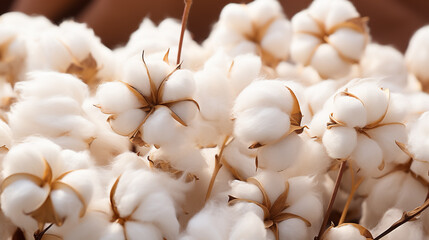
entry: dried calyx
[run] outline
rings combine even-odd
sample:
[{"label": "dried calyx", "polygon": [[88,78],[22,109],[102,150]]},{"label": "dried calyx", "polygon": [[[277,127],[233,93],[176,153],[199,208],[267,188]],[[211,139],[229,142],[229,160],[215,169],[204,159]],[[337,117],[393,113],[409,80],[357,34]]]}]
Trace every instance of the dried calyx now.
[{"label": "dried calyx", "polygon": [[74,170],[68,171],[60,175],[55,179],[53,179],[52,170],[49,164],[46,159],[42,158],[45,166],[44,172],[42,178],[32,174],[28,173],[16,173],[9,176],[5,178],[2,184],[2,191],[13,183],[20,180],[26,180],[32,182],[41,188],[47,187],[49,190],[47,197],[43,203],[36,209],[30,212],[24,214],[29,215],[37,221],[39,231],[42,231],[46,223],[52,223],[58,226],[62,225],[66,219],[61,219],[58,215],[55,210],[51,199],[50,194],[53,191],[61,188],[71,190],[74,194],[80,201],[82,205],[79,215],[79,217],[84,217],[86,210],[86,203],[83,196],[74,188],[61,180]]},{"label": "dried calyx", "polygon": [[257,179],[253,178],[250,178],[246,181],[257,186],[261,192],[263,197],[262,203],[253,200],[247,199],[239,198],[229,195],[228,203],[231,205],[239,202],[243,202],[252,203],[256,205],[262,209],[264,213],[264,224],[266,229],[270,229],[274,233],[276,240],[279,240],[279,223],[288,219],[296,218],[301,220],[309,227],[312,225],[309,221],[302,217],[292,213],[284,212],[289,206],[287,202],[288,195],[289,191],[289,184],[286,180],[285,185],[285,189],[272,204],[269,198],[267,193],[261,183]]},{"label": "dried calyx", "polygon": [[163,172],[165,172],[175,179],[179,179],[183,178],[186,183],[192,182],[199,179],[197,176],[191,173],[187,173],[184,177],[185,172],[177,169],[173,167],[169,161],[161,160],[152,160],[148,155],[147,159],[151,168],[157,169]]}]

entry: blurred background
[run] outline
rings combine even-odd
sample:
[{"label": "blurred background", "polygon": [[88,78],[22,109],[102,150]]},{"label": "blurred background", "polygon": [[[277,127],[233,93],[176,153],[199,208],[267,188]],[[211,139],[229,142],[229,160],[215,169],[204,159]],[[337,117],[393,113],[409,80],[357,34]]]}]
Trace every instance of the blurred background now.
[{"label": "blurred background", "polygon": [[[44,15],[54,22],[59,23],[63,20],[72,18],[79,22],[86,22],[102,40],[104,44],[112,48],[119,45],[126,43],[131,33],[136,30],[144,17],[148,17],[157,23],[168,16],[180,19],[183,11],[184,0],[0,0],[0,12],[18,11],[30,14]],[[417,29],[429,23],[429,0],[351,0],[361,15],[370,17],[369,26],[374,41],[383,44],[392,45],[404,53],[408,43],[409,39]],[[188,28],[192,33],[194,38],[201,43],[208,35],[212,26],[217,20],[222,7],[230,2],[241,3],[251,2],[247,0],[238,1],[233,0],[194,0],[188,22]],[[312,0],[279,0],[289,18],[310,4]]]}]

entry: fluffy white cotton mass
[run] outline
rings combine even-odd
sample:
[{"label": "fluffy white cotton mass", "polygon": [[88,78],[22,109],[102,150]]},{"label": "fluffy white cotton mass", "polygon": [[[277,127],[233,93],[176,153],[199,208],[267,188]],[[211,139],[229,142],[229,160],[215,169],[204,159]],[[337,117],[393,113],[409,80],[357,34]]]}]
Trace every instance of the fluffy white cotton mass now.
[{"label": "fluffy white cotton mass", "polygon": [[315,0],[308,8],[296,14],[292,19],[293,36],[291,44],[291,56],[294,61],[305,66],[309,65],[315,68],[322,78],[340,78],[346,76],[350,71],[351,65],[359,62],[364,52],[369,39],[368,30],[366,24],[366,19],[361,17],[354,7],[353,4],[346,0]]},{"label": "fluffy white cotton mass", "polygon": [[406,51],[405,58],[409,69],[411,73],[415,74],[419,81],[421,82],[423,90],[427,91],[429,75],[429,70],[426,66],[429,61],[429,45],[428,41],[429,37],[429,26],[424,26],[414,33],[410,40],[408,47]]},{"label": "fluffy white cotton mass", "polygon": [[68,150],[63,150],[57,145],[47,139],[39,138],[28,138],[25,142],[16,145],[8,152],[3,162],[3,169],[2,174],[4,178],[2,185],[1,203],[1,207],[6,216],[10,218],[14,224],[20,227],[27,234],[31,236],[37,229],[44,228],[45,223],[53,223],[58,226],[75,225],[79,218],[84,216],[88,205],[92,197],[93,189],[92,185],[94,174],[90,168],[92,164],[88,154],[84,152],[76,152]]}]

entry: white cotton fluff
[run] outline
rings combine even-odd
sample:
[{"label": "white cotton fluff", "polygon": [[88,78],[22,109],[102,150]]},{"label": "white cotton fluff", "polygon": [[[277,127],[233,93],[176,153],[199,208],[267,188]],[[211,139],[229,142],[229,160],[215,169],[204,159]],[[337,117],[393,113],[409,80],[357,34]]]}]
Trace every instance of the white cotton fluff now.
[{"label": "white cotton fluff", "polygon": [[[161,59],[169,48],[169,61],[172,65],[176,64],[180,31],[181,31],[181,24],[176,19],[168,18],[164,20],[157,26],[148,18],[144,18],[138,29],[132,33],[129,40],[125,46],[121,48],[118,48],[114,51],[120,62],[121,60],[125,60],[135,55],[141,55],[143,49],[147,55],[159,56]],[[202,48],[199,44],[192,39],[191,33],[187,30],[185,30],[182,53],[183,68],[195,70],[200,68],[204,63],[206,59],[206,50]]]},{"label": "white cotton fluff", "polygon": [[384,90],[377,86],[377,82],[373,81],[363,81],[347,89],[349,92],[357,96],[362,102],[366,110],[367,120],[367,124],[369,124],[382,120],[383,115],[385,114],[388,109],[389,104],[388,97],[387,93],[383,91]]},{"label": "white cotton fluff", "polygon": [[362,235],[359,229],[353,224],[344,224],[339,226],[330,228],[325,232],[323,237],[321,238],[324,240],[340,240],[344,239],[353,240],[365,240],[369,239],[367,237]]},{"label": "white cotton fluff", "polygon": [[367,47],[363,56],[360,62],[360,65],[362,69],[362,77],[381,77],[381,84],[387,87],[392,88],[402,88],[407,86],[408,82],[408,73],[407,68],[404,57],[399,51],[394,48],[390,46],[385,46],[373,43],[367,45]]},{"label": "white cotton fluff", "polygon": [[328,129],[324,132],[322,140],[327,152],[330,157],[337,159],[345,159],[349,157],[355,148],[357,143],[357,134],[355,129],[346,127],[332,127],[334,128]]},{"label": "white cotton fluff", "polygon": [[77,23],[73,21],[66,21],[60,24],[58,28],[51,28],[38,37],[36,42],[33,43],[32,50],[29,55],[29,68],[34,70],[39,69],[51,70],[61,72],[73,74],[89,85],[92,90],[95,90],[99,83],[103,81],[110,81],[116,77],[115,59],[111,50],[104,46],[99,38],[94,34],[93,30],[88,28],[85,24]]},{"label": "white cotton fluff", "polygon": [[264,225],[259,216],[252,212],[247,212],[237,220],[236,224],[233,225],[230,235],[228,239],[233,240],[242,240],[240,239],[256,240],[265,239],[267,232]]},{"label": "white cotton fluff", "polygon": [[358,134],[357,139],[357,144],[350,158],[353,159],[356,164],[356,169],[360,169],[360,172],[365,176],[377,176],[380,172],[379,168],[382,164],[383,160],[383,152],[378,143],[370,138],[363,134]]},{"label": "white cotton fluff", "polygon": [[29,75],[29,81],[21,82],[17,85],[17,90],[20,94],[19,101],[13,107],[9,115],[10,126],[14,135],[17,139],[22,139],[31,135],[40,135],[49,138],[64,147],[79,151],[87,148],[94,136],[94,126],[86,117],[82,109],[82,104],[88,93],[88,87],[78,79],[70,75],[66,74],[50,72],[34,72]]},{"label": "white cotton fluff", "polygon": [[[2,120],[0,120],[0,148],[1,148],[5,150],[10,149],[11,145],[12,147],[12,142],[13,138],[11,129],[10,129],[9,125]],[[7,149],[4,149],[5,147]],[[3,146],[4,148],[2,148]]]},{"label": "white cotton fluff", "polygon": [[[177,70],[167,63],[159,59],[148,58],[144,63],[140,56],[135,56],[127,61],[123,71],[123,82],[108,83],[101,85],[97,93],[97,97],[99,101],[98,107],[105,113],[110,114],[108,120],[113,130],[120,135],[132,137],[137,131],[141,132],[135,136],[137,141],[141,140],[149,144],[153,144],[160,145],[173,142],[177,133],[181,131],[179,125],[183,125],[187,126],[194,118],[198,110],[198,105],[194,102],[193,97],[196,88],[193,75],[189,70]],[[111,94],[116,86],[120,88],[120,92]],[[123,102],[121,93],[127,92]],[[145,68],[145,62],[148,69],[148,72]],[[125,85],[120,87],[121,84]]]},{"label": "white cotton fluff", "polygon": [[424,112],[418,119],[415,124],[411,126],[410,130],[408,143],[410,152],[413,153],[414,157],[418,160],[426,162],[429,162],[429,151],[428,144],[429,144],[427,136],[429,132],[429,112]]},{"label": "white cotton fluff", "polygon": [[342,94],[337,94],[334,98],[332,113],[334,119],[338,120],[340,122],[345,123],[349,127],[364,127],[367,123],[367,116],[365,107],[362,101],[353,97],[341,95]]},{"label": "white cotton fluff", "polygon": [[261,56],[263,62],[268,66],[275,67],[280,61],[288,59],[289,51],[289,45],[291,37],[291,27],[289,22],[285,17],[278,1],[274,0],[256,0],[246,5],[234,3],[228,4],[222,9],[219,20],[209,37],[204,44],[210,52],[215,52],[221,49],[226,51],[229,55],[236,56],[241,54],[252,53]]},{"label": "white cotton fluff", "polygon": [[127,170],[120,176],[115,193],[113,197],[116,203],[117,210],[120,217],[124,218],[128,217],[133,220],[129,221],[125,220],[124,226],[122,227],[129,239],[139,239],[143,235],[147,234],[155,239],[162,239],[162,237],[169,239],[176,239],[179,233],[179,224],[176,215],[175,201],[179,201],[179,199],[173,199],[174,192],[178,192],[181,200],[185,196],[181,193],[182,189],[178,188],[175,189],[168,185],[169,180],[162,174],[158,174],[147,170],[141,169],[139,170]]},{"label": "white cotton fluff", "polygon": [[415,32],[411,38],[407,49],[405,54],[405,58],[407,63],[408,68],[412,73],[416,75],[416,76],[423,85],[423,89],[427,89],[427,84],[429,77],[429,69],[427,68],[427,64],[429,60],[429,46],[428,42],[429,36],[429,26],[424,26]]},{"label": "white cotton fluff", "polygon": [[302,149],[303,141],[299,135],[294,132],[287,137],[278,142],[262,147],[258,152],[258,162],[260,168],[272,169],[283,170],[293,165],[297,161]]},{"label": "white cotton fluff", "polygon": [[[292,19],[293,36],[291,46],[291,55],[293,60],[302,65],[310,65],[316,69],[322,78],[340,78],[345,76],[350,72],[352,64],[358,62],[363,54],[368,41],[368,30],[363,20],[359,18],[359,14],[351,3],[345,0],[319,0],[313,2],[308,8],[296,14]],[[359,23],[351,23],[354,18]]]},{"label": "white cotton fluff", "polygon": [[321,82],[320,82],[309,87],[305,89],[305,92],[306,102],[308,102],[308,107],[310,110],[310,112],[313,116],[322,109],[324,105],[328,98],[332,96],[336,92],[337,88],[337,82],[333,80],[326,80]]},{"label": "white cotton fluff", "polygon": [[[31,174],[41,179],[48,172],[46,163],[51,168],[52,178],[51,182],[44,183],[43,187],[38,186],[32,181],[27,178],[22,178],[13,182],[5,188],[1,196],[1,206],[3,211],[12,221],[15,224],[31,235],[37,228],[37,221],[27,214],[37,209],[45,202],[47,198],[51,199],[54,207],[54,211],[64,220],[66,225],[72,225],[76,223],[83,208],[82,204],[86,205],[90,202],[93,190],[92,179],[93,174],[88,170],[79,170],[88,168],[92,165],[89,156],[85,153],[78,153],[68,150],[62,150],[59,146],[48,140],[41,138],[28,138],[25,142],[14,146],[8,153],[4,159],[2,175],[6,178],[14,174]],[[78,192],[82,198],[81,200],[70,188],[61,185],[55,190],[51,190],[51,184],[56,181],[61,174],[66,174],[60,181],[66,183]]]},{"label": "white cotton fluff", "polygon": [[[421,240],[425,239],[425,234],[423,230],[423,221],[419,220],[414,221],[410,221],[406,223],[388,234],[387,236],[382,238],[384,240],[390,240],[411,239]],[[403,211],[399,209],[392,208],[387,211],[386,212],[381,220],[374,229],[370,230],[372,231],[374,236],[377,236],[383,232],[402,217]]]}]

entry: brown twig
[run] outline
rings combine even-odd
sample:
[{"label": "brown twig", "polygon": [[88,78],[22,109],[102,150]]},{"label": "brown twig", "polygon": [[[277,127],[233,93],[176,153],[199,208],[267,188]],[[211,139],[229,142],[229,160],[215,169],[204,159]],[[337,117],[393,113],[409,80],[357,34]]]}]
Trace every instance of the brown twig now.
[{"label": "brown twig", "polygon": [[185,6],[182,18],[181,28],[181,32],[179,42],[177,59],[176,65],[180,63],[181,55],[182,48],[184,35],[186,28],[187,23],[190,10],[193,0],[184,0],[185,2]]},{"label": "brown twig", "polygon": [[375,240],[379,240],[391,232],[405,223],[413,219],[423,212],[423,211],[429,207],[429,199],[425,199],[427,200],[420,206],[408,212],[404,212],[401,218],[393,224],[386,230],[375,238],[373,239]]},{"label": "brown twig", "polygon": [[44,229],[45,230],[35,232],[34,235],[34,239],[37,240],[41,240],[46,232],[53,226],[53,223],[52,223],[48,226]]},{"label": "brown twig", "polygon": [[328,208],[324,216],[324,219],[319,232],[318,236],[315,237],[314,240],[320,240],[320,238],[323,234],[325,230],[325,228],[328,222],[337,193],[340,185],[343,174],[346,168],[346,160],[342,160],[341,163],[340,167],[335,183],[334,189],[332,194],[331,197]]},{"label": "brown twig", "polygon": [[355,193],[364,179],[365,178],[361,177],[356,181],[356,177],[353,169],[351,161],[349,166],[350,172],[352,179],[352,187],[345,205],[342,212],[338,225],[343,224],[347,215],[348,210],[353,199]]}]

